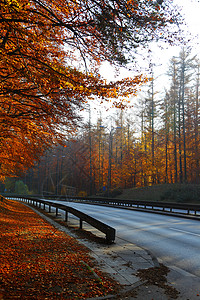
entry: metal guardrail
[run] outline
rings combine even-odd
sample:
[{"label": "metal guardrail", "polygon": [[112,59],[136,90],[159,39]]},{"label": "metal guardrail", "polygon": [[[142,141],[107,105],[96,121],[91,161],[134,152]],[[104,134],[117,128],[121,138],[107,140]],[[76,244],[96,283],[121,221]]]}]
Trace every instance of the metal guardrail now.
[{"label": "metal guardrail", "polygon": [[18,196],[11,196],[13,197],[8,196],[7,199],[12,198],[26,203],[31,204],[37,207],[42,208],[45,210],[46,206],[48,206],[48,210],[50,214],[52,207],[56,208],[56,216],[58,216],[58,211],[59,209],[65,212],[65,214],[64,221],[68,222],[68,213],[70,213],[79,218],[79,226],[81,230],[83,226],[83,221],[91,225],[100,231],[104,233],[105,233],[107,243],[113,243],[115,239],[116,231],[114,228],[90,216],[74,208],[61,204],[44,200],[33,198]]},{"label": "metal guardrail", "polygon": [[150,201],[136,200],[131,200],[111,199],[80,199],[77,201],[84,202],[88,202],[98,204],[116,206],[120,207],[135,208],[139,208],[147,210],[154,210],[166,212],[177,213],[177,210],[181,210],[183,211],[178,213],[180,213],[190,215],[195,215],[200,214],[200,205],[198,204],[181,203],[165,202]]},{"label": "metal guardrail", "polygon": [[[99,205],[105,205],[117,207],[130,208],[134,208],[146,210],[157,211],[169,212],[171,213],[200,216],[200,204],[181,203],[165,202],[150,201],[146,200],[147,201],[141,200],[128,200],[108,198],[92,198],[74,197],[70,197],[71,201],[75,201],[79,202],[96,204]],[[58,199],[61,200],[63,199]]]},{"label": "metal guardrail", "polygon": [[[76,202],[99,205],[104,205],[117,207],[128,208],[134,208],[151,211],[156,211],[160,212],[162,211],[164,212],[177,213],[177,210],[181,210],[183,212],[178,212],[179,214],[200,216],[200,204],[181,203],[167,202],[163,202],[143,200],[127,200],[114,198],[94,197],[89,197],[67,196],[59,196],[54,195],[50,196],[42,196],[43,199],[59,200],[60,201]],[[41,198],[41,195],[34,195],[36,196],[32,196],[32,198]]]},{"label": "metal guardrail", "polygon": [[[42,196],[43,199],[47,199],[51,198],[51,200],[55,200],[71,202],[78,202],[88,204],[102,205],[107,206],[111,206],[120,208],[137,209],[139,210],[153,212],[169,214],[173,214],[177,216],[189,216],[200,220],[200,204],[181,203],[167,202],[163,202],[143,200],[127,200],[114,198],[92,197],[88,197],[66,196],[60,196],[52,195],[51,197],[47,196]],[[31,198],[41,198],[41,195],[36,195]],[[12,195],[13,198],[17,195]]]},{"label": "metal guardrail", "polygon": [[[68,201],[92,204],[99,205],[104,205],[117,207],[130,208],[134,208],[155,211],[160,211],[173,213],[177,213],[177,210],[181,210],[183,212],[178,212],[179,214],[200,216],[200,204],[181,203],[167,202],[163,202],[143,200],[128,200],[113,198],[90,197],[64,196],[50,196],[52,197],[47,196],[43,196],[44,200],[46,197],[47,199],[51,198],[51,200]],[[40,196],[36,196],[34,197],[38,197]]]}]

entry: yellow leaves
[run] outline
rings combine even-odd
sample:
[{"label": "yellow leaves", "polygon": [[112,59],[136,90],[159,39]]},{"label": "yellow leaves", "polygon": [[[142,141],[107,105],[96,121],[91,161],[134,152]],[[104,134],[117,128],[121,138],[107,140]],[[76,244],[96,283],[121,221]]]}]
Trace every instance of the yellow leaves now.
[{"label": "yellow leaves", "polygon": [[10,10],[10,12],[14,12],[18,13],[22,11],[23,9],[24,3],[23,1],[13,0],[5,0],[5,7],[3,8]]},{"label": "yellow leaves", "polygon": [[8,0],[6,1],[7,3],[6,4],[11,6],[20,7],[19,1],[15,0]]}]

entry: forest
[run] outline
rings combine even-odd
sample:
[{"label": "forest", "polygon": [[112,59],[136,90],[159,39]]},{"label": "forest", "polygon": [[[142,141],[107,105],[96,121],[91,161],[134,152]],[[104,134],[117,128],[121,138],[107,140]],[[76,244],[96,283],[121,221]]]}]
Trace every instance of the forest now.
[{"label": "forest", "polygon": [[199,90],[200,62],[196,56],[191,56],[191,52],[183,48],[178,57],[171,57],[168,70],[169,88],[162,93],[156,90],[156,78],[152,77],[146,85],[141,97],[133,98],[133,107],[136,106],[137,116],[133,115],[131,109],[118,109],[106,124],[104,116],[100,114],[95,122],[91,117],[91,110],[88,111],[88,116],[75,135],[68,139],[64,146],[58,146],[45,153],[41,161],[22,178],[31,191],[41,194],[52,194],[63,195],[67,194],[92,195],[96,194],[103,195],[117,195],[123,189],[169,183],[199,183],[200,175],[199,160],[200,156],[199,139]]},{"label": "forest", "polygon": [[[111,193],[118,189],[172,182],[199,182],[199,155],[198,151],[199,135],[198,130],[199,118],[198,95],[199,84],[198,59],[190,57],[187,50],[182,50],[179,57],[171,59],[169,70],[171,85],[159,99],[155,86],[156,79],[152,68],[150,78],[139,69],[138,57],[141,57],[141,50],[148,49],[148,44],[160,42],[171,45],[182,45],[187,43],[187,38],[181,26],[185,24],[180,8],[169,0],[163,1],[111,0],[84,1],[2,0],[0,4],[0,134],[0,177],[2,188],[11,191],[25,185],[25,191],[41,194],[45,193],[62,194],[74,193],[83,194]],[[94,122],[89,111],[89,121],[82,122],[80,113],[97,100],[100,109],[101,103],[112,103],[118,111],[112,115],[112,122],[105,124],[103,114]],[[106,61],[117,70],[124,67],[133,71],[132,76],[109,82],[100,74],[101,64]],[[130,99],[133,106],[137,104],[137,116],[132,114],[129,105]],[[146,94],[138,99],[138,90],[147,88]]]}]

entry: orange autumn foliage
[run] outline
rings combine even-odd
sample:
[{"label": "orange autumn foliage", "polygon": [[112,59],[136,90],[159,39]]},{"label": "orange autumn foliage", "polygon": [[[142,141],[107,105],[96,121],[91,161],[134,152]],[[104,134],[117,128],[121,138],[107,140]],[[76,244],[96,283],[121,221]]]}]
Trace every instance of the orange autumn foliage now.
[{"label": "orange autumn foliage", "polygon": [[[0,130],[0,178],[2,179],[6,176],[13,176],[33,164],[34,160],[41,156],[45,149],[57,142],[62,140],[63,134],[72,131],[77,122],[77,113],[83,107],[85,102],[94,97],[105,99],[123,98],[136,93],[138,85],[146,80],[140,75],[118,82],[107,84],[100,76],[98,70],[99,64],[105,60],[118,65],[125,65],[139,45],[144,45],[153,38],[157,38],[159,31],[177,20],[176,13],[172,10],[167,12],[152,1],[116,1],[112,2],[101,0],[96,1],[94,6],[93,1],[23,0],[1,0],[0,5]],[[171,33],[167,33],[162,35],[162,39],[171,40]],[[124,106],[120,103],[115,103],[119,108]]]},{"label": "orange autumn foliage", "polygon": [[[87,249],[73,238],[55,228],[28,207],[16,201],[7,200],[4,198],[0,203],[0,219],[1,229],[0,252],[0,278],[1,282],[0,299],[85,299],[103,296],[118,291],[119,284],[101,272],[90,255]],[[98,281],[89,269],[87,265],[97,273],[100,280]]]}]

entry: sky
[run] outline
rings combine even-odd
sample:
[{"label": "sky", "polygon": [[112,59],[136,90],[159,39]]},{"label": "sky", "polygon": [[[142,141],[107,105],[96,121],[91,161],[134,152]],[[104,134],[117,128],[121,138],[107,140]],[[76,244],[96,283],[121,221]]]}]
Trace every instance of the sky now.
[{"label": "sky", "polygon": [[[184,15],[188,30],[193,36],[193,40],[192,45],[194,53],[192,54],[199,54],[200,58],[200,0],[174,0],[173,2],[178,5],[182,7],[182,14]],[[166,74],[167,72],[169,61],[172,56],[178,56],[181,49],[181,47],[173,46],[168,46],[167,49],[160,49],[155,43],[152,47],[152,58],[155,63],[155,67],[154,69],[156,81],[157,88],[160,90],[162,86],[163,92],[165,87],[168,88],[169,84],[168,78]],[[117,78],[116,74],[109,65],[110,64],[106,63],[102,65],[101,72],[102,76],[108,80],[108,81],[112,81],[117,79],[121,79],[126,77],[130,77],[135,76],[130,72],[126,72],[128,71],[122,68]],[[110,114],[113,114],[110,110],[106,113],[103,107],[94,106],[92,105],[93,112],[94,116],[100,115],[100,110],[106,118],[110,119]]]},{"label": "sky", "polygon": [[[186,27],[189,33],[191,33],[192,39],[190,46],[192,46],[193,52],[191,54],[200,56],[200,0],[174,0],[174,3],[182,7],[182,13],[185,19],[186,23]],[[157,68],[155,68],[155,72],[161,80],[160,83],[158,79],[158,84],[159,88],[163,82],[163,88],[168,86],[166,82],[168,77],[167,77],[166,73],[168,69],[170,57],[171,58],[174,56],[179,56],[180,51],[182,46],[168,46],[166,50],[159,49],[156,45],[153,48],[154,50],[155,66],[157,62]]]},{"label": "sky", "polygon": [[[174,0],[174,2],[181,6],[182,6],[184,14],[185,14],[185,18],[189,28],[193,34],[199,34],[200,36],[200,1],[196,0]],[[199,38],[198,40],[200,41]]]},{"label": "sky", "polygon": [[[192,44],[194,48],[195,54],[199,53],[200,55],[200,0],[174,0],[173,2],[178,5],[182,7],[182,14],[184,15],[187,25],[188,31],[192,33],[193,39],[194,39]],[[163,64],[166,68],[166,64],[172,56],[178,56],[178,55],[180,51],[180,47],[173,46],[169,46],[166,50],[162,50],[158,47],[156,43],[152,45],[153,58],[157,62],[157,66]],[[111,68],[108,71],[108,63],[105,63],[102,68],[102,75],[106,77],[109,80],[115,80],[116,77],[114,73]],[[127,73],[128,74],[126,70],[121,70],[120,76],[118,78],[126,77]]]}]

